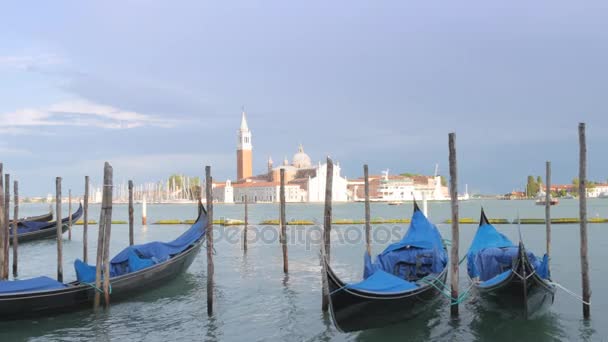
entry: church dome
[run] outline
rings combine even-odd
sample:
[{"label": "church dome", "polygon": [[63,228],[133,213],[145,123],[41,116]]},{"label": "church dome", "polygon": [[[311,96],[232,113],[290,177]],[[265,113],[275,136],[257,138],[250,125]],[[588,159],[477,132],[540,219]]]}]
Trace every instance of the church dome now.
[{"label": "church dome", "polygon": [[311,168],[312,164],[311,162],[311,158],[304,152],[302,145],[300,145],[298,149],[298,152],[294,155],[292,163],[293,166],[297,168]]}]

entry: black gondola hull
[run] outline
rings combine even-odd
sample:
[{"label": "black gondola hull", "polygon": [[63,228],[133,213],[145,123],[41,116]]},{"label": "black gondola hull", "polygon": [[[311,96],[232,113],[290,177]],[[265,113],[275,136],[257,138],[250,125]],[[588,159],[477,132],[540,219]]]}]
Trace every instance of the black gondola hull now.
[{"label": "black gondola hull", "polygon": [[338,329],[345,332],[349,332],[382,327],[392,324],[399,323],[412,318],[425,311],[435,302],[440,299],[442,295],[437,289],[442,288],[447,276],[447,268],[433,281],[435,286],[429,285],[422,286],[419,290],[398,294],[373,294],[343,288],[346,284],[339,279],[331,269],[329,265],[326,265],[326,272],[328,287],[330,295],[330,307],[333,321]]},{"label": "black gondola hull", "polygon": [[[56,227],[56,221],[52,221],[54,222],[49,222],[38,230],[30,232],[18,234],[18,243],[22,243],[37,240],[53,238],[56,238],[57,234]],[[82,205],[80,205],[76,212],[72,213],[72,221],[75,222],[80,219],[83,213]],[[62,226],[62,235],[68,228],[69,216],[61,220]],[[9,240],[10,244],[12,244],[12,228],[11,228]],[[50,214],[52,219],[52,212],[51,214]]]},{"label": "black gondola hull", "polygon": [[533,319],[538,317],[547,312],[553,303],[556,290],[555,286],[551,285],[548,280],[543,279],[535,272],[528,259],[524,248],[522,243],[519,247],[523,249],[519,254],[519,258],[515,263],[514,272],[512,271],[511,275],[502,281],[490,287],[475,286],[482,300],[484,307],[490,310],[509,310],[520,313],[526,318]]},{"label": "black gondola hull", "polygon": [[[68,287],[58,290],[0,295],[0,320],[11,320],[42,316],[50,316],[60,313],[74,311],[85,308],[91,308],[96,290],[90,285],[73,283]],[[112,278],[110,283],[112,288],[111,302],[130,298],[169,281],[185,271],[193,262],[205,238],[184,251],[165,262],[139,271]]]}]

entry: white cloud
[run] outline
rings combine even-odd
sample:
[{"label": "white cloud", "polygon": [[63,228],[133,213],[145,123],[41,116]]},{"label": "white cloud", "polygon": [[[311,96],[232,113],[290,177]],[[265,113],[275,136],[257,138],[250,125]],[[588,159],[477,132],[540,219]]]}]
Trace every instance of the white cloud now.
[{"label": "white cloud", "polygon": [[21,70],[30,70],[45,67],[61,65],[66,63],[64,58],[58,55],[54,54],[38,54],[40,55],[10,56],[0,56],[0,68],[16,69]]},{"label": "white cloud", "polygon": [[126,110],[81,99],[57,103],[43,108],[26,108],[7,113],[0,114],[0,132],[4,131],[13,134],[27,134],[33,131],[24,128],[28,127],[61,126],[84,126],[111,129],[125,129],[145,126],[166,127],[173,127],[178,124],[179,120],[168,119]]},{"label": "white cloud", "polygon": [[28,150],[11,146],[8,144],[4,143],[0,143],[0,154],[4,156],[11,155],[9,156],[19,155],[23,156],[27,155],[28,156],[32,155],[32,152]]}]

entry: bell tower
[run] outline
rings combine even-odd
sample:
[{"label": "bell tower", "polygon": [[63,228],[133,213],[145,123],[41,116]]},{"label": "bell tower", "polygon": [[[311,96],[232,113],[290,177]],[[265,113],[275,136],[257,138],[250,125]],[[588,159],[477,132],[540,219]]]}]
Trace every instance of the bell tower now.
[{"label": "bell tower", "polygon": [[237,132],[237,181],[242,179],[252,177],[252,153],[251,132],[249,129],[247,124],[245,111],[243,109],[240,128]]}]

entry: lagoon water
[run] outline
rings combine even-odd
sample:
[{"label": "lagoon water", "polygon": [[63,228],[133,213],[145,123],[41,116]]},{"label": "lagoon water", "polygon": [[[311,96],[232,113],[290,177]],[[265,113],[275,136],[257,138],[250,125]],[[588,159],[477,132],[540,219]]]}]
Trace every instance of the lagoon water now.
[{"label": "lagoon water", "polygon": [[[539,319],[526,321],[510,313],[495,313],[482,310],[473,294],[460,308],[460,318],[454,321],[449,318],[448,299],[443,299],[426,313],[411,321],[385,328],[346,334],[336,331],[329,317],[321,312],[321,268],[319,262],[319,228],[288,226],[289,246],[289,276],[282,273],[282,255],[277,235],[277,227],[251,226],[247,254],[242,252],[240,227],[216,227],[215,286],[215,315],[210,319],[206,313],[206,260],[204,249],[186,273],[162,287],[148,291],[125,302],[113,303],[109,310],[96,313],[88,310],[53,317],[0,323],[0,341],[41,341],[54,340],[77,341],[143,340],[147,341],[188,340],[249,341],[286,340],[305,341],[448,341],[608,341],[608,262],[608,224],[589,224],[589,249],[592,292],[592,320],[583,322],[581,303],[559,289],[550,313]],[[579,248],[579,225],[554,225],[551,268],[554,280],[577,293],[581,292]],[[334,226],[332,232],[332,265],[343,280],[356,281],[361,278],[364,247],[363,226]],[[507,201],[490,200],[460,202],[460,216],[477,218],[482,204],[489,217],[515,219],[518,214],[523,218],[544,218],[544,208],[529,201]],[[56,244],[52,239],[20,245],[20,278],[43,275],[56,277]],[[184,225],[135,225],[136,243],[158,240],[169,241],[189,227]],[[74,226],[71,242],[64,233],[64,280],[75,280],[73,259],[82,257],[82,226]],[[148,222],[164,219],[194,219],[196,212],[196,205],[148,205]],[[538,254],[545,253],[545,225],[521,225],[521,231],[527,248]],[[397,225],[375,225],[374,254],[406,232],[407,224]],[[287,204],[288,219],[307,219],[322,222],[323,205]],[[372,206],[372,217],[393,218],[410,218],[412,204],[394,206],[375,202]],[[334,204],[334,218],[362,219],[364,211],[362,203]],[[250,223],[278,217],[278,206],[271,204],[250,205]],[[113,255],[128,244],[128,225],[112,225],[111,251]],[[564,200],[552,209],[552,217],[578,217],[578,200]],[[450,203],[429,203],[429,216],[434,223],[441,223],[450,216]],[[216,205],[213,216],[242,219],[243,205]],[[588,200],[588,216],[608,217],[608,200]],[[461,225],[460,251],[462,256],[472,239],[477,225]],[[27,204],[21,206],[21,215],[36,215],[47,211],[47,205]],[[89,233],[89,260],[95,260],[97,227],[91,226]],[[515,242],[518,238],[518,225],[496,225]],[[113,218],[127,220],[127,209],[124,205],[114,205]],[[469,285],[464,263],[460,277],[460,288],[463,292]],[[445,239],[451,239],[449,224],[437,224]],[[98,221],[99,205],[92,205],[90,218]],[[135,206],[136,223],[140,222],[141,207]]]}]

